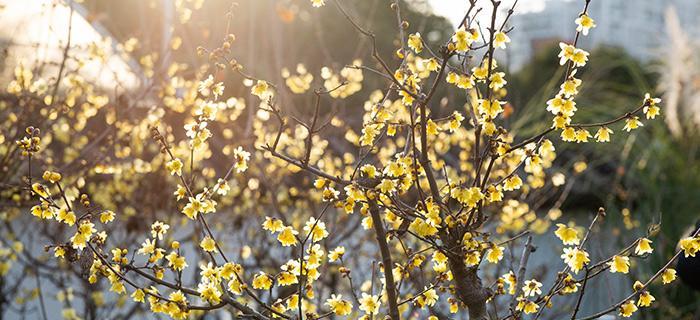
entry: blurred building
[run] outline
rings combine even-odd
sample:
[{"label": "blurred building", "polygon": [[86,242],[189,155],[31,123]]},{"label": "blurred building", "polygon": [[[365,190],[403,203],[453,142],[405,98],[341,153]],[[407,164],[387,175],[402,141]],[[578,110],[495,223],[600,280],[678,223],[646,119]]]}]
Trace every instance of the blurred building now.
[{"label": "blurred building", "polygon": [[132,89],[141,82],[139,64],[126,54],[108,31],[98,22],[91,20],[87,10],[81,4],[71,1],[38,0],[26,1],[0,0],[0,79],[5,80],[13,77],[15,66],[21,64],[32,70],[41,65],[44,72],[51,77],[55,77],[64,56],[64,52],[69,33],[71,46],[64,72],[74,69],[77,65],[82,64],[79,75],[97,86],[111,88],[118,86],[124,89]]},{"label": "blurred building", "polygon": [[[590,3],[589,14],[595,21],[597,26],[585,37],[580,37],[578,46],[589,51],[601,45],[617,46],[625,49],[630,55],[643,61],[648,61],[658,55],[659,49],[666,42],[665,12],[670,9],[676,11],[682,27],[692,39],[700,39],[700,0],[595,0]],[[518,69],[530,60],[538,51],[560,41],[573,42],[576,26],[574,21],[583,9],[584,0],[547,0],[542,11],[514,14],[509,22],[514,28],[510,36],[513,40],[506,55],[511,68]]]}]

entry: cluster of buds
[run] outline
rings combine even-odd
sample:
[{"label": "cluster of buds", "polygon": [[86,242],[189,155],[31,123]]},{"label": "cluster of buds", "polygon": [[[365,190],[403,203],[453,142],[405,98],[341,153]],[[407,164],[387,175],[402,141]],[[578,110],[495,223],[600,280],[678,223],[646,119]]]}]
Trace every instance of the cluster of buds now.
[{"label": "cluster of buds", "polygon": [[160,152],[162,153],[166,153],[167,151],[167,143],[165,139],[159,131],[157,127],[153,126],[150,127],[151,136],[153,140],[160,143],[162,147],[161,148]]},{"label": "cluster of buds", "polygon": [[22,156],[30,156],[34,153],[40,151],[40,130],[37,128],[32,127],[34,126],[30,126],[25,129],[26,136],[19,140],[16,141],[17,146],[22,150]]},{"label": "cluster of buds", "polygon": [[201,46],[197,48],[197,53],[199,57],[204,57],[206,53],[209,53],[209,61],[215,64],[217,68],[221,69],[225,69],[227,64],[234,70],[240,69],[243,67],[234,59],[228,59],[225,57],[231,53],[231,46],[235,41],[237,37],[233,34],[229,34],[225,36],[221,46],[215,49],[210,51],[205,48]]},{"label": "cluster of buds", "polygon": [[51,171],[45,171],[42,176],[42,178],[46,181],[51,183],[55,183],[61,180],[62,179],[62,175],[60,173]]},{"label": "cluster of buds", "polygon": [[90,200],[88,195],[86,194],[81,194],[80,197],[80,201],[83,206],[88,207],[90,206]]}]

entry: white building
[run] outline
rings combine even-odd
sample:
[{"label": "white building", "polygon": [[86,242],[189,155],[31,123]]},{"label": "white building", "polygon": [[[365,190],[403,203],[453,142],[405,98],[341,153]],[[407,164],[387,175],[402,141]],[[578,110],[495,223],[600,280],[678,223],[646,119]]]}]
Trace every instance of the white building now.
[{"label": "white building", "polygon": [[[0,0],[0,61],[0,82],[5,83],[14,76],[14,67],[20,63],[32,70],[37,64],[46,66],[43,70],[45,75],[54,77],[63,58],[69,31],[71,36],[70,59],[66,61],[66,68],[75,68],[77,64],[76,59],[81,59],[80,76],[100,87],[113,88],[117,85],[124,89],[134,89],[142,80],[140,67],[137,62],[124,52],[105,28],[98,22],[91,20],[85,7],[72,1],[35,0],[29,1]],[[103,53],[102,59],[88,59],[91,47]]]},{"label": "white building", "polygon": [[[647,61],[656,56],[666,37],[665,14],[668,9],[675,9],[682,26],[692,39],[700,39],[700,0],[592,0],[588,12],[598,26],[590,31],[589,36],[579,38],[578,46],[589,51],[601,45],[623,47],[630,55],[643,61]],[[510,23],[514,28],[510,35],[512,42],[507,53],[510,66],[517,70],[530,60],[537,51],[562,41],[573,43],[576,25],[574,21],[584,7],[584,0],[547,0],[542,11],[516,14],[511,17]]]}]

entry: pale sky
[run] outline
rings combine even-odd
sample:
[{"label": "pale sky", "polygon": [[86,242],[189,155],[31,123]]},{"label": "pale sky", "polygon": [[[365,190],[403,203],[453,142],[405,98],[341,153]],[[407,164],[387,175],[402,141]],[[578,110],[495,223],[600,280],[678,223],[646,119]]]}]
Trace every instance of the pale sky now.
[{"label": "pale sky", "polygon": [[[447,17],[455,26],[460,22],[467,10],[468,6],[468,0],[429,0],[430,5],[433,7],[435,13]],[[516,13],[542,10],[545,0],[519,0],[515,10]],[[484,21],[490,21],[491,5],[491,0],[478,0],[476,5],[484,8],[480,14],[479,20]],[[499,10],[507,11],[512,5],[514,0],[502,0]]]}]

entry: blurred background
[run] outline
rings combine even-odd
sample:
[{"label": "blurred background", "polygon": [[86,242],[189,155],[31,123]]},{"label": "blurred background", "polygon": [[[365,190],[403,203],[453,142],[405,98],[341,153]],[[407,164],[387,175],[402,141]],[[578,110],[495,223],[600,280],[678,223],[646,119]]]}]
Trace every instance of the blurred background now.
[{"label": "blurred background", "polygon": [[[608,214],[592,251],[593,259],[606,255],[608,248],[622,246],[629,230],[645,230],[661,221],[661,231],[654,241],[657,252],[633,271],[633,278],[646,278],[671,256],[678,240],[700,216],[700,60],[700,0],[593,0],[589,13],[598,26],[579,45],[591,52],[590,63],[579,74],[584,84],[578,98],[580,122],[590,122],[615,117],[639,104],[646,91],[663,98],[662,121],[653,121],[627,135],[616,135],[610,144],[559,144],[559,167],[576,170],[575,181],[561,207],[563,221],[573,220],[584,226],[601,206],[606,208]],[[202,61],[196,53],[197,46],[216,47],[227,33],[236,33],[236,44],[231,50],[248,73],[282,84],[293,75],[319,75],[322,68],[338,71],[359,61],[370,64],[370,43],[351,28],[331,2],[315,11],[306,0],[207,0],[132,0],[112,1],[90,0],[65,2],[48,0],[17,1],[1,0],[0,5],[0,67],[3,87],[15,74],[15,66],[21,62],[28,68],[40,65],[48,70],[61,68],[62,53],[69,37],[76,53],[99,57],[81,67],[80,76],[116,97],[134,90],[157,92],[166,88],[162,83],[176,72],[184,79],[197,79]],[[512,42],[497,61],[508,70],[507,99],[512,112],[504,123],[522,136],[541,131],[550,124],[545,102],[556,92],[562,70],[557,64],[558,42],[573,40],[575,23],[584,1],[551,0],[547,1],[520,0],[510,21]],[[419,32],[434,49],[447,40],[462,17],[467,0],[407,0],[402,13],[410,23],[409,32]],[[386,0],[344,0],[351,15],[377,35],[380,55],[390,58],[399,45],[395,18]],[[679,284],[652,289],[658,302],[651,312],[636,313],[642,319],[692,319],[700,310],[700,295]],[[366,73],[361,87],[348,93],[346,100],[332,100],[329,113],[348,121],[348,126],[356,128],[362,123],[360,117],[346,117],[363,111],[362,106],[372,88],[382,88],[384,81]],[[604,277],[591,285],[602,293],[582,305],[586,313],[600,309],[631,288],[631,283],[608,282]],[[225,97],[246,97],[249,90],[233,73],[217,73],[217,80],[226,83]],[[299,114],[309,113],[310,95],[281,94],[280,100]],[[558,259],[556,244],[542,238],[534,261]],[[460,93],[442,91],[445,104],[454,109],[465,103]],[[255,140],[255,130],[248,128],[235,138],[238,144]],[[135,117],[146,117],[151,111],[148,99],[133,113]],[[513,1],[504,1],[498,17],[505,17]],[[184,121],[175,109],[170,116],[173,124]],[[13,320],[13,309],[0,310]],[[325,79],[316,79],[311,87],[318,87]],[[488,7],[488,1],[479,0],[479,5]],[[240,103],[254,103],[243,98]],[[229,20],[225,12],[234,13]],[[9,135],[1,140],[11,142]]]}]

